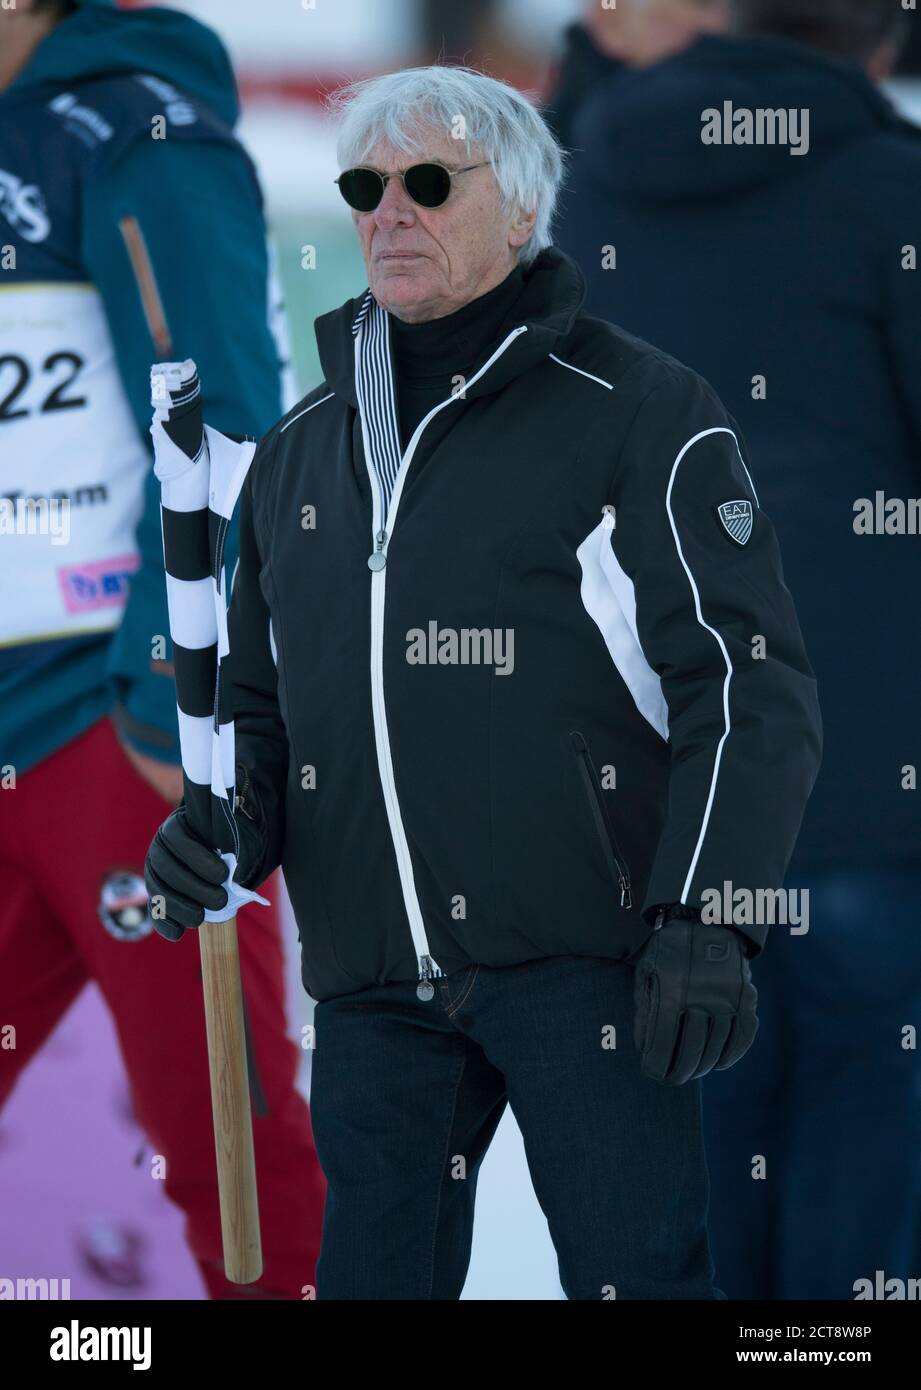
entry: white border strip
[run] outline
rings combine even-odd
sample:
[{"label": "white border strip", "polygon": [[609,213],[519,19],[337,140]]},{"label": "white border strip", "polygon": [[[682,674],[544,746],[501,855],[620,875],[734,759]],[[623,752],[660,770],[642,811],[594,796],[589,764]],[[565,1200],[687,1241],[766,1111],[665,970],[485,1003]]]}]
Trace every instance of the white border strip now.
[{"label": "white border strip", "polygon": [[305,414],[308,413],[319,405],[332,398],[336,394],[331,392],[327,396],[322,398],[305,409],[295,416],[283,426],[279,433],[282,433]]},{"label": "white border strip", "polygon": [[726,427],[715,427],[699,433],[689,440],[678,454],[672,469],[666,495],[666,507],[678,555],[692,590],[696,614],[699,624],[711,633],[718,644],[728,671],[723,684],[724,731],[717,747],[709,793],[699,836],[680,898],[683,905],[686,901],[697,865],[710,819],[724,744],[731,730],[731,721],[729,709],[729,693],[733,669],[725,644],[720,634],[703,619],[699,593],[692,574],[683,554],[671,506],[671,495],[678,468],[688,451],[700,440],[718,433],[725,433],[731,436],[739,449],[738,439],[734,432]]},{"label": "white border strip", "polygon": [[559,358],[554,354],[550,353],[549,357],[560,365],[581,375],[601,385],[610,390],[614,389],[613,384],[607,382],[602,379],[572,365]]}]

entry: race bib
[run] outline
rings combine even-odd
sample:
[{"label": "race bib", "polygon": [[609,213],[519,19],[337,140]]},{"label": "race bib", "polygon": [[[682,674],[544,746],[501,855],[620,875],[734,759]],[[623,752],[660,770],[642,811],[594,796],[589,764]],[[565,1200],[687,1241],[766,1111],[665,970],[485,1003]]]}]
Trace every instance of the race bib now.
[{"label": "race bib", "polygon": [[140,564],[134,535],[143,507],[145,477],[152,464],[139,436],[118,373],[115,355],[100,297],[92,285],[45,282],[0,288],[0,588],[6,599],[0,607],[0,647],[116,628],[126,603],[130,576]]}]

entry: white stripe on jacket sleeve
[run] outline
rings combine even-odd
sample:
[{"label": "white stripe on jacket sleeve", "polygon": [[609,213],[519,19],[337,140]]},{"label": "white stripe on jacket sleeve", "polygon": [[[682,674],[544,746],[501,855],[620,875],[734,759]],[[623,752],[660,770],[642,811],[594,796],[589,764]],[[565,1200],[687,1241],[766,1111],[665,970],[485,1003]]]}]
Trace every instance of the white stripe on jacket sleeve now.
[{"label": "white stripe on jacket sleeve", "polygon": [[722,698],[724,729],[717,746],[707,799],[696,844],[681,893],[680,902],[686,904],[703,845],[714,804],[724,745],[731,731],[731,719],[729,701],[733,667],[722,635],[703,618],[699,591],[682,549],[671,503],[673,489],[680,464],[694,445],[703,439],[719,433],[730,434],[739,449],[738,440],[733,431],[725,427],[715,427],[700,432],[691,438],[678,453],[670,474],[666,495],[666,509],[678,556],[691,588],[697,621],[717,642],[727,670],[723,681]]}]

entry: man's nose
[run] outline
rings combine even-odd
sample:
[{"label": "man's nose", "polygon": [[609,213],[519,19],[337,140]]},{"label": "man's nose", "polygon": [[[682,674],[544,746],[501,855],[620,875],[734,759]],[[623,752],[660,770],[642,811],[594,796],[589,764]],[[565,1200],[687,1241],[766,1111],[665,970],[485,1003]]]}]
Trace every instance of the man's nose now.
[{"label": "man's nose", "polygon": [[405,190],[401,178],[394,175],[387,180],[381,201],[372,214],[377,225],[382,229],[389,230],[398,225],[406,225],[415,221],[414,205]]}]

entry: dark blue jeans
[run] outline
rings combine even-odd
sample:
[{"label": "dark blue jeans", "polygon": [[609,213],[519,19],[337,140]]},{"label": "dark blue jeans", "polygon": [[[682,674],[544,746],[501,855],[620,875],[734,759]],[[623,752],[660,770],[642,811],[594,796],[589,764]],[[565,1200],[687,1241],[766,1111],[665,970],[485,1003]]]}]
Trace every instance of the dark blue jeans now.
[{"label": "dark blue jeans", "polygon": [[672,1089],[641,1077],[632,1035],[634,969],[622,963],[586,957],[554,957],[503,968],[472,966],[435,982],[434,998],[421,1002],[414,982],[378,986],[318,1004],[310,1106],[316,1147],[328,1183],[317,1287],[318,1299],[459,1299],[469,1264],[478,1171],[508,1101],[521,1131],[535,1192],[548,1223],[568,1299],[717,1299],[707,1235],[708,1178],[702,1139],[700,1081]]},{"label": "dark blue jeans", "polygon": [[[753,965],[761,1025],[751,1051],[733,1068],[702,1081],[707,1155],[712,1184],[710,1228],[718,1280],[731,1299],[854,1299],[854,1282],[883,1270],[887,1278],[918,1278],[921,1269],[921,1051],[903,1045],[903,1029],[921,1027],[921,872],[911,869],[807,873],[792,868],[786,885],[810,890],[810,931],[794,937],[786,926],[772,926],[763,956]],[[764,1159],[763,1178],[751,1176],[758,1155]]]}]

